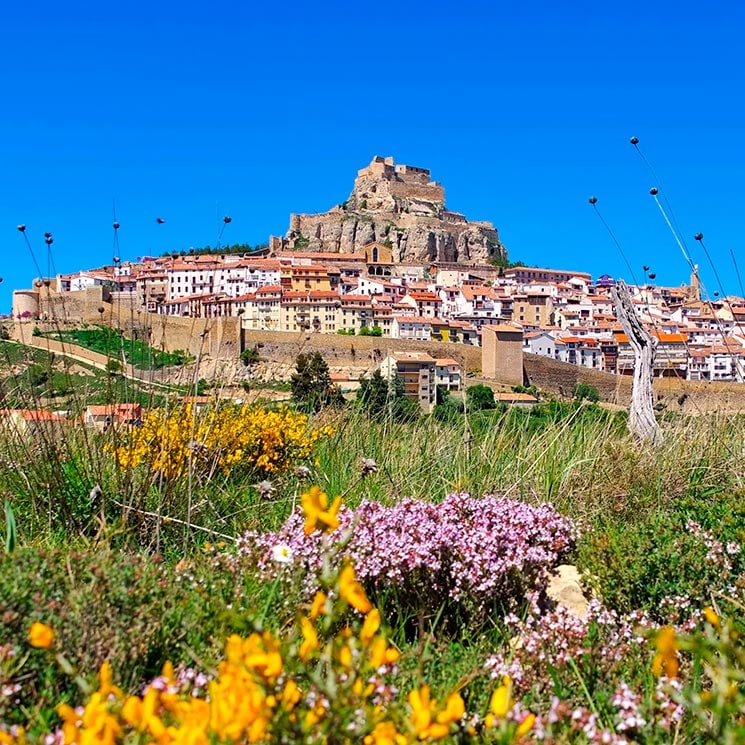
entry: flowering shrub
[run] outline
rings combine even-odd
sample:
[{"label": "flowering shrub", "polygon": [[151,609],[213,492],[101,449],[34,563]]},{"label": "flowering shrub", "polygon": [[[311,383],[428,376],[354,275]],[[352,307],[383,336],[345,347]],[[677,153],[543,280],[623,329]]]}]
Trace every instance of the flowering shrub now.
[{"label": "flowering shrub", "polygon": [[[322,544],[314,533],[306,531],[304,519],[299,511],[291,515],[277,533],[246,533],[240,542],[238,553],[270,577],[277,573],[276,547],[284,547],[292,560],[284,563],[286,578],[301,577],[307,595],[314,593],[329,547],[343,560],[352,560],[363,584],[377,599],[393,592],[395,600],[394,612],[434,615],[442,610],[445,622],[465,620],[477,625],[485,621],[495,605],[514,610],[543,575],[572,546],[576,532],[572,522],[547,505],[537,507],[490,495],[478,500],[466,494],[450,494],[439,505],[408,499],[391,508],[365,500],[355,511],[342,507],[334,517],[328,543]],[[322,493],[311,500],[310,491],[303,498],[303,504],[318,502],[328,506],[328,498]]]},{"label": "flowering shrub", "polygon": [[[508,677],[520,698],[531,701],[536,712],[534,735],[551,742],[585,742],[622,745],[634,742],[665,743],[676,739],[686,712],[682,694],[685,685],[678,676],[681,671],[676,630],[671,627],[658,628],[643,612],[625,616],[603,607],[598,601],[591,601],[586,619],[579,618],[560,605],[547,613],[534,594],[525,620],[509,615],[506,620],[519,643],[488,658],[485,667],[493,679]],[[647,640],[654,638],[657,652],[652,658]],[[697,622],[691,619],[685,628],[693,631]],[[647,669],[653,674],[639,677],[637,672]],[[637,678],[631,685],[626,678],[629,674]],[[691,671],[691,664],[685,663],[686,677]]]},{"label": "flowering shrub", "polygon": [[[171,663],[165,663],[161,674],[138,695],[127,695],[113,680],[113,670],[107,661],[100,668],[97,689],[88,693],[86,703],[76,708],[64,702],[56,707],[62,728],[42,740],[54,744],[112,745],[116,742],[206,745],[210,743],[362,743],[366,745],[429,743],[445,740],[508,743],[519,740],[530,732],[536,718],[513,701],[508,680],[494,691],[487,713],[466,715],[464,700],[457,691],[436,699],[425,682],[402,697],[389,681],[400,654],[383,632],[379,610],[373,608],[349,563],[317,592],[311,605],[299,611],[294,633],[283,638],[266,631],[256,631],[244,638],[234,634],[228,638],[223,659],[211,676],[190,670],[177,676]],[[23,729],[0,724],[0,744],[11,745],[27,741]],[[43,639],[42,649],[53,645],[54,630],[38,623],[28,635]],[[60,650],[56,656],[63,668],[71,669]]]},{"label": "flowering shrub", "polygon": [[313,445],[321,438],[334,432],[331,428],[309,429],[307,416],[285,407],[270,409],[254,405],[232,406],[216,406],[203,413],[196,413],[190,404],[167,412],[153,410],[145,416],[141,426],[131,429],[126,435],[123,443],[113,450],[118,463],[123,469],[143,465],[167,479],[176,479],[186,473],[190,466],[196,476],[207,477],[220,470],[226,475],[239,468],[255,473],[260,477],[283,472],[297,461],[311,456]]}]

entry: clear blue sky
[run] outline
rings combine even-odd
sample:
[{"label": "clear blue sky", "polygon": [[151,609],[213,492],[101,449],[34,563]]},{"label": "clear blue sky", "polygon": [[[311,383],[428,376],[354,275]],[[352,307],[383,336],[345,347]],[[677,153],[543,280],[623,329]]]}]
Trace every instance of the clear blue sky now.
[{"label": "clear blue sky", "polygon": [[[642,264],[653,266],[660,284],[680,284],[689,271],[648,192],[654,181],[627,140],[634,134],[659,175],[689,246],[705,271],[706,262],[691,236],[700,230],[730,292],[738,289],[729,252],[733,249],[745,273],[745,11],[741,3],[670,2],[395,2],[200,2],[52,3],[31,1],[4,6],[0,28],[2,114],[0,130],[0,312],[10,311],[11,289],[28,286],[38,273],[15,225],[25,223],[40,265],[46,270],[45,230],[54,232],[53,259],[57,271],[67,272],[111,262],[113,203],[115,199],[122,259],[215,243],[223,214],[233,216],[222,241],[260,243],[287,230],[289,213],[323,211],[347,198],[355,175],[376,153],[428,169],[446,188],[448,207],[496,224],[513,260],[630,278],[625,263],[586,200],[593,194],[638,275]],[[708,271],[703,273],[711,292],[716,289]]]}]

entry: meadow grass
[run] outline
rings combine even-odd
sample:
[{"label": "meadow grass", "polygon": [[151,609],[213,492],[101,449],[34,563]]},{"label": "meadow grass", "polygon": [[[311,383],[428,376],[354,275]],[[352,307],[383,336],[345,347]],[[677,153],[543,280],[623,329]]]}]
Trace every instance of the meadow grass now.
[{"label": "meadow grass", "polygon": [[[396,618],[396,587],[376,596],[383,612],[396,622],[389,634],[401,655],[392,683],[405,694],[426,682],[439,694],[461,690],[471,710],[487,711],[490,693],[502,678],[499,670],[520,663],[525,679],[515,683],[515,694],[545,717],[557,696],[582,725],[556,724],[550,735],[555,742],[596,741],[591,728],[624,738],[617,703],[621,682],[633,688],[648,721],[627,733],[630,739],[650,743],[723,741],[733,735],[745,695],[739,692],[719,695],[711,706],[724,718],[714,729],[707,720],[701,691],[714,690],[712,673],[703,674],[704,662],[716,653],[737,681],[744,665],[734,638],[723,638],[727,623],[741,624],[744,567],[738,546],[745,542],[742,420],[739,416],[669,417],[663,420],[663,446],[653,449],[639,444],[626,432],[625,415],[588,403],[548,402],[529,410],[483,411],[439,421],[434,415],[405,424],[384,417],[372,419],[354,405],[325,410],[315,417],[312,427],[333,427],[334,433],[315,442],[311,457],[270,474],[251,468],[198,471],[190,459],[186,474],[167,478],[144,465],[121,468],[112,454],[133,432],[123,427],[111,427],[105,434],[69,424],[38,431],[35,436],[0,428],[0,499],[7,501],[16,519],[19,547],[3,556],[0,649],[22,650],[29,619],[39,618],[56,625],[72,660],[90,675],[107,656],[121,675],[119,683],[134,692],[157,674],[165,660],[211,669],[219,662],[222,639],[265,627],[286,634],[303,605],[300,582],[273,581],[239,560],[232,543],[247,531],[278,531],[299,506],[302,494],[314,483],[352,509],[367,501],[396,506],[406,498],[439,504],[449,493],[493,494],[535,506],[548,503],[573,521],[581,531],[568,560],[583,570],[586,587],[602,600],[605,609],[580,628],[562,616],[533,615],[540,611],[527,601],[515,619],[496,618],[456,634],[438,622],[447,607],[430,608],[422,617]],[[674,729],[655,726],[659,683],[649,670],[654,651],[645,642],[628,643],[634,624],[623,620],[628,614],[644,614],[650,624],[683,624],[684,632],[704,607],[715,604],[730,621],[708,626],[693,637],[681,636],[688,712]],[[0,720],[36,723],[39,733],[58,724],[53,705],[60,700],[74,701],[77,689],[74,680],[59,673],[52,658],[24,661],[23,671],[0,667],[8,685],[23,677],[24,693],[35,702],[20,708],[0,698]],[[53,377],[80,374],[37,351],[19,353],[19,345],[4,346],[6,405],[46,405],[55,398],[48,395]],[[134,389],[118,390],[115,377],[91,372],[91,386],[69,376],[71,407],[78,411],[96,390],[110,400],[132,400]],[[536,636],[532,644],[545,651],[542,664],[523,657],[514,639]],[[571,664],[556,654],[557,645],[569,644]],[[107,613],[116,613],[116,622],[107,624]]]}]

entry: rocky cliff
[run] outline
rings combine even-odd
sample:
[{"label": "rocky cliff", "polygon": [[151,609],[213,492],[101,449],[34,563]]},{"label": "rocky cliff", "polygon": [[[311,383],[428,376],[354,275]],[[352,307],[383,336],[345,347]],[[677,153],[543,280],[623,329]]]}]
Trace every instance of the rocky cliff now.
[{"label": "rocky cliff", "polygon": [[469,222],[462,214],[446,210],[443,186],[430,180],[429,170],[394,163],[393,159],[376,156],[369,166],[359,170],[350,198],[341,205],[321,214],[295,214],[291,216],[290,229],[278,248],[315,251],[362,252],[367,244],[377,242],[391,246],[394,262],[401,263],[454,262],[474,265],[487,263],[496,258],[506,258],[506,251],[493,224],[486,222]]}]

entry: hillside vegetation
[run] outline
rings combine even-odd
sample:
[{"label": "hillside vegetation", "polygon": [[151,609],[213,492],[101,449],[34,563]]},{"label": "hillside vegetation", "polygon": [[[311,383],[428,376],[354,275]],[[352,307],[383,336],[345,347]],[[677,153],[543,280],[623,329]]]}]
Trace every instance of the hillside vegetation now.
[{"label": "hillside vegetation", "polygon": [[[528,410],[498,408],[405,419],[331,396],[325,408],[221,401],[201,412],[174,399],[146,414],[140,427],[113,426],[103,433],[74,426],[41,428],[33,434],[0,428],[0,495],[6,502],[7,545],[0,558],[0,741],[114,742],[274,742],[281,743],[548,742],[671,743],[740,742],[745,731],[745,656],[742,611],[745,600],[743,418],[734,415],[662,413],[664,444],[657,450],[640,446],[627,434],[625,415],[586,402],[548,401]],[[558,565],[577,565],[588,602],[574,613],[552,601],[545,588]],[[28,371],[51,363],[36,352],[27,368],[10,345],[3,389],[12,384],[40,397]]]}]

